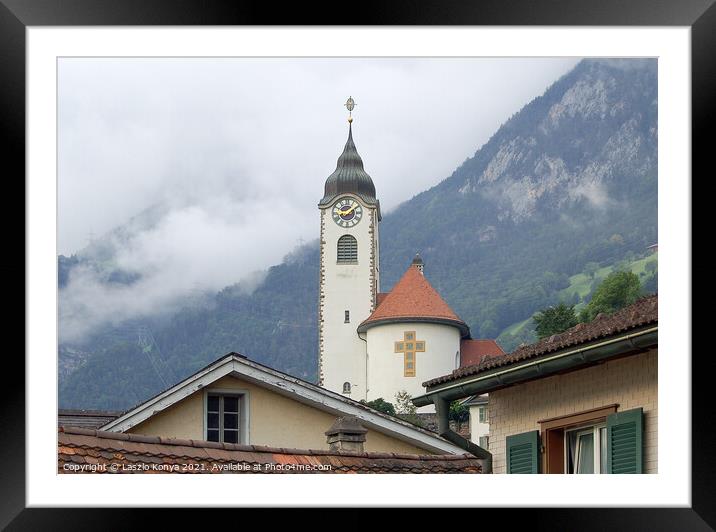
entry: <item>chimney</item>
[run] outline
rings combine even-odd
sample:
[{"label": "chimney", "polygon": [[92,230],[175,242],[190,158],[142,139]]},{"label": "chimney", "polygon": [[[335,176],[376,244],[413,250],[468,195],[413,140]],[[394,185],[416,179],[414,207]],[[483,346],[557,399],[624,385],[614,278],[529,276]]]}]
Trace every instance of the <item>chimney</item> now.
[{"label": "chimney", "polygon": [[424,262],[419,253],[416,253],[416,254],[412,262],[412,265],[417,268],[419,272],[423,275],[424,275]]},{"label": "chimney", "polygon": [[344,417],[339,417],[335,422],[325,433],[330,451],[340,451],[363,452],[364,448],[363,444],[366,440],[367,429],[363,427],[355,416],[346,416]]}]

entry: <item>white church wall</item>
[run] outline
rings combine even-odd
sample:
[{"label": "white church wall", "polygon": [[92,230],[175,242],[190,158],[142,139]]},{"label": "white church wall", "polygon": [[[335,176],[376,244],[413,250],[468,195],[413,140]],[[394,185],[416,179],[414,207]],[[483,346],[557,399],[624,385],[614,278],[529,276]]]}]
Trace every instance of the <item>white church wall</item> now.
[{"label": "white church wall", "polygon": [[[424,323],[393,323],[374,326],[367,330],[366,335],[368,354],[368,401],[381,397],[388,402],[395,403],[395,393],[405,389],[413,398],[426,392],[421,383],[433,378],[451,373],[455,368],[455,355],[460,345],[460,333],[457,328],[447,325]],[[415,376],[405,377],[404,353],[395,353],[395,342],[403,341],[405,332],[415,331],[415,341],[425,343],[425,352],[417,352],[415,356]],[[419,408],[417,412],[434,412],[434,405]]]},{"label": "white church wall", "polygon": [[[363,218],[356,226],[347,228],[338,226],[331,217],[331,207],[321,210],[321,268],[319,312],[319,341],[322,387],[342,394],[345,381],[351,383],[351,398],[357,400],[366,399],[366,344],[358,336],[356,330],[359,324],[369,316],[373,308],[375,296],[376,272],[375,239],[377,235],[377,212],[354,196],[346,194],[339,197],[352,197],[361,203],[364,213]],[[339,238],[347,234],[355,236],[358,246],[358,264],[337,264],[337,243]],[[345,311],[349,311],[349,322],[345,323]]]}]

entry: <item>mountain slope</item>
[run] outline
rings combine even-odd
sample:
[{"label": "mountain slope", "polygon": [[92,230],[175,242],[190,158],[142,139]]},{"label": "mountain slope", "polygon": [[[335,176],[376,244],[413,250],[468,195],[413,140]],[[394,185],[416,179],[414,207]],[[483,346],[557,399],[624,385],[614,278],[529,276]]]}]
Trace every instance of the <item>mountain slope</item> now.
[{"label": "mountain slope", "polygon": [[[657,241],[657,89],[655,60],[585,60],[510,119],[473,156],[465,161],[450,177],[386,214],[381,225],[382,291],[390,289],[419,250],[426,263],[426,275],[451,306],[470,326],[474,337],[497,337],[504,329],[531,316],[533,312],[558,300],[573,275],[582,272],[587,261],[611,265]],[[60,383],[60,401],[63,406],[106,408],[123,408],[162,389],[164,380],[184,377],[227,351],[238,351],[278,369],[309,379],[316,376],[318,276],[317,244],[296,250],[284,263],[271,268],[262,284],[251,294],[235,285],[173,315],[143,320],[122,336],[110,330],[98,333],[83,344],[63,347],[92,354]],[[153,331],[154,342],[140,341],[142,327]],[[142,368],[143,379],[131,379],[137,368]]]}]

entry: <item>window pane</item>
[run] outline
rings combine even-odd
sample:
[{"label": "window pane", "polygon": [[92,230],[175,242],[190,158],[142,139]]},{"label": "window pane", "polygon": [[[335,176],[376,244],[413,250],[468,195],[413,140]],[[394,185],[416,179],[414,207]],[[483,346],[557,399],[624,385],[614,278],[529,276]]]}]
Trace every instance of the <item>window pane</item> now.
[{"label": "window pane", "polygon": [[400,352],[404,351],[404,343],[402,342],[397,342],[396,345],[396,351]]},{"label": "window pane", "polygon": [[217,430],[207,430],[207,440],[209,441],[218,442],[219,440],[219,431]]},{"label": "window pane", "polygon": [[406,333],[405,335],[405,339],[408,340],[412,340],[413,338],[413,334],[411,333]]},{"label": "window pane", "polygon": [[224,412],[238,412],[238,397],[225,396],[224,399]]},{"label": "window pane", "polygon": [[224,433],[224,440],[222,441],[229,443],[238,443],[238,431],[228,430],[227,429]]},{"label": "window pane", "polygon": [[577,473],[582,474],[589,474],[594,473],[594,433],[589,433],[587,434],[582,434],[578,436],[578,457],[577,462],[578,466]]},{"label": "window pane", "polygon": [[406,368],[408,369],[412,369],[413,367],[413,363],[411,362],[407,362],[406,364]]},{"label": "window pane", "polygon": [[424,348],[424,342],[416,342],[416,350],[423,350]]},{"label": "window pane", "polygon": [[412,342],[408,342],[410,343],[406,343],[406,349],[411,350],[414,348]]},{"label": "window pane", "polygon": [[238,429],[238,414],[230,413],[224,413],[224,429]]},{"label": "window pane", "polygon": [[217,413],[208,413],[207,416],[207,428],[210,429],[218,429],[219,427],[219,414]]},{"label": "window pane", "polygon": [[219,397],[217,396],[208,396],[207,405],[208,411],[218,412],[219,410]]}]

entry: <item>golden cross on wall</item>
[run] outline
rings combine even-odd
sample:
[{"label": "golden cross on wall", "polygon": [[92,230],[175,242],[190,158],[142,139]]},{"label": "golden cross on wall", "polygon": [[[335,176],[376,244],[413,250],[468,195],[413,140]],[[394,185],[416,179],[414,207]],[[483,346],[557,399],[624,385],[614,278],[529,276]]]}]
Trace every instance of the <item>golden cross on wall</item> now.
[{"label": "golden cross on wall", "polygon": [[417,340],[415,331],[405,331],[403,341],[395,341],[395,353],[402,353],[404,356],[404,377],[414,377],[416,368],[416,352],[425,352],[425,341]]}]

